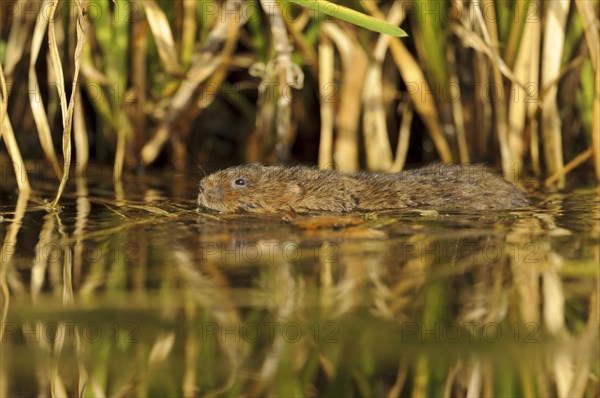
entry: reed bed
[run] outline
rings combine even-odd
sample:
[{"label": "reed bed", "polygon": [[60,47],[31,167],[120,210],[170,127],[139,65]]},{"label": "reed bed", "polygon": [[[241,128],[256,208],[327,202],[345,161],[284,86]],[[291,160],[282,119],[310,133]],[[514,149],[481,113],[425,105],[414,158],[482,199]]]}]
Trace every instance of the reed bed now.
[{"label": "reed bed", "polygon": [[[439,159],[445,162],[483,162],[498,164],[506,177],[515,180],[525,172],[545,178],[547,185],[564,186],[565,176],[576,169],[592,171],[600,179],[598,14],[595,1],[441,2],[357,2],[355,11],[324,1],[133,2],[88,1],[62,2],[17,0],[3,4],[0,46],[2,102],[2,136],[7,152],[1,156],[16,165],[43,155],[60,180],[53,205],[57,203],[72,167],[81,174],[89,162],[113,164],[117,180],[125,170],[153,164],[164,154],[159,164],[184,169],[191,164],[216,162],[209,152],[193,146],[209,142],[216,130],[193,123],[212,107],[217,112],[229,105],[244,115],[238,134],[229,138],[236,149],[229,154],[238,161],[294,161],[294,145],[301,145],[314,157],[301,159],[348,171],[359,169],[398,171],[408,163]],[[311,119],[320,121],[312,135],[301,128]],[[19,189],[28,189],[27,177],[19,182]],[[319,103],[304,100],[317,94]]]}]

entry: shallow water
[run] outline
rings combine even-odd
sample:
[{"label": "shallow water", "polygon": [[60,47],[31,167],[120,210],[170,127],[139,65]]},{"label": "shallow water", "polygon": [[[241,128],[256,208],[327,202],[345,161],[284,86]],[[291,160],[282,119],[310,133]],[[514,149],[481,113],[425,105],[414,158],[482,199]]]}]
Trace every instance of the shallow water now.
[{"label": "shallow water", "polygon": [[536,396],[597,396],[600,367],[598,339],[600,232],[600,190],[582,187],[566,194],[536,194],[532,208],[512,212],[440,213],[405,211],[343,215],[278,215],[268,216],[200,214],[196,211],[196,177],[146,174],[115,184],[110,180],[72,180],[58,210],[51,211],[43,204],[54,196],[55,183],[33,182],[37,192],[27,197],[5,186],[0,193],[0,275],[1,321],[0,396],[66,395],[181,396],[207,395],[344,396],[453,396],[457,395]]}]

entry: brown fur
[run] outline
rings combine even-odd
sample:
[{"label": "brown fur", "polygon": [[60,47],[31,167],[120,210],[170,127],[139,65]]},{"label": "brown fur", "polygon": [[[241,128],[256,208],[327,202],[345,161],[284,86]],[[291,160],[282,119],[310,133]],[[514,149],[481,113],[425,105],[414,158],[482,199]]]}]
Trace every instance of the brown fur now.
[{"label": "brown fur", "polygon": [[443,210],[455,209],[461,210],[506,209],[528,206],[528,202],[525,195],[519,188],[481,166],[444,165],[438,164],[399,173],[369,173],[363,172],[348,174],[299,166],[265,166],[258,164],[248,164],[222,170],[206,177],[201,181],[198,202],[200,206],[224,212],[239,212],[272,213],[293,209],[297,211],[332,211],[336,212],[365,211],[406,208],[425,208]]}]

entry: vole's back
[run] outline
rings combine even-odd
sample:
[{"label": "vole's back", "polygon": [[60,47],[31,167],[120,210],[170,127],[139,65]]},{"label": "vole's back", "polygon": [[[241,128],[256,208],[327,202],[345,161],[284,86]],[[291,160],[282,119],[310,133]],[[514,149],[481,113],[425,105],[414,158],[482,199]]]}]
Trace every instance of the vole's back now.
[{"label": "vole's back", "polygon": [[486,167],[479,165],[456,165],[434,164],[429,166],[394,174],[377,174],[359,173],[354,176],[365,182],[366,188],[362,191],[366,200],[370,195],[369,191],[377,192],[374,196],[372,201],[367,200],[364,205],[366,210],[374,210],[381,209],[392,204],[394,208],[409,207],[424,207],[438,209],[509,209],[523,207],[528,205],[528,201],[523,191],[501,177],[489,171]]}]

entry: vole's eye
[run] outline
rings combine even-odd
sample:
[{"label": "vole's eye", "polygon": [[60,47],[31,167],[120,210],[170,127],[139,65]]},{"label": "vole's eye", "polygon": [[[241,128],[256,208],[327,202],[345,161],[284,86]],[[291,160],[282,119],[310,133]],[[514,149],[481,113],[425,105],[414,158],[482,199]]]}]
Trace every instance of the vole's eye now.
[{"label": "vole's eye", "polygon": [[238,187],[242,187],[246,186],[247,183],[245,179],[243,178],[239,178],[234,181],[234,186]]}]

